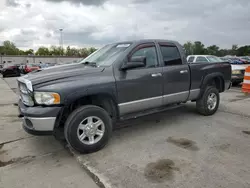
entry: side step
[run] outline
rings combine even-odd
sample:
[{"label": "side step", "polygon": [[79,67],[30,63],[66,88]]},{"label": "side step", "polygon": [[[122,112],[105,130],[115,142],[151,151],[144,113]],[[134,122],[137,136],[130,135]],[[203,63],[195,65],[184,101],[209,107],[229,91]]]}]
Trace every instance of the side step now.
[{"label": "side step", "polygon": [[137,113],[133,113],[123,116],[121,116],[120,120],[122,121],[131,119],[135,119],[140,117],[152,114],[157,113],[164,111],[175,109],[183,106],[183,104],[173,104],[175,105],[170,105],[158,108],[147,110]]}]

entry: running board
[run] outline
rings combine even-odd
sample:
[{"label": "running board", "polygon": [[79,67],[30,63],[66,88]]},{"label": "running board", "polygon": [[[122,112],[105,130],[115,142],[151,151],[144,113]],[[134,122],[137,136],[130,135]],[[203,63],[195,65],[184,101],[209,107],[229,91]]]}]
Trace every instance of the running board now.
[{"label": "running board", "polygon": [[122,121],[131,119],[135,119],[140,117],[153,114],[169,110],[175,109],[183,106],[183,104],[176,104],[174,105],[170,105],[158,108],[147,110],[140,112],[128,114],[120,117],[121,122]]}]

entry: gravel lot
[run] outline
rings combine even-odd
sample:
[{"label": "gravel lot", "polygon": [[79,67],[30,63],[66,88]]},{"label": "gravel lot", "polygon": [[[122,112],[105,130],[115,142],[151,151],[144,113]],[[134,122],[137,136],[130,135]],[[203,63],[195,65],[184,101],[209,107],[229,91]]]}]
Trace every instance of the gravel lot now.
[{"label": "gravel lot", "polygon": [[[73,152],[78,164],[82,166],[93,175],[92,177],[99,178],[106,188],[110,187],[119,188],[130,187],[137,188],[160,188],[165,187],[192,188],[209,187],[213,188],[217,187],[234,188],[250,188],[250,98],[243,95],[240,91],[240,87],[235,87],[221,95],[221,104],[219,110],[215,115],[208,117],[201,116],[196,113],[194,103],[188,103],[179,108],[169,111],[126,122],[119,128],[114,131],[113,136],[108,146],[102,150],[93,154],[83,155]],[[58,144],[56,140],[44,141],[42,144],[32,137],[28,143],[25,142],[19,143],[28,148],[36,147],[43,148],[53,145]],[[15,77],[5,79],[11,88],[15,91]],[[61,160],[60,151],[55,151],[54,160]],[[5,116],[10,118],[10,121],[15,121],[15,118],[10,116],[6,112]],[[15,150],[15,155],[18,156],[19,150]],[[19,130],[20,134],[24,134],[22,130]],[[36,165],[35,160],[32,164]],[[9,129],[7,126],[3,129]],[[32,154],[29,155],[32,160]],[[54,178],[60,178],[59,175]]]},{"label": "gravel lot", "polygon": [[[64,145],[55,140],[52,136],[40,137],[36,137],[25,133],[21,126],[21,119],[17,118],[18,113],[17,108],[13,103],[17,102],[17,97],[2,78],[0,78],[0,188],[39,188],[50,187],[57,188],[72,187],[76,188],[81,187],[96,188],[98,187],[90,177],[80,166],[69,151],[65,149]],[[15,86],[15,78],[8,78],[5,80]]]}]

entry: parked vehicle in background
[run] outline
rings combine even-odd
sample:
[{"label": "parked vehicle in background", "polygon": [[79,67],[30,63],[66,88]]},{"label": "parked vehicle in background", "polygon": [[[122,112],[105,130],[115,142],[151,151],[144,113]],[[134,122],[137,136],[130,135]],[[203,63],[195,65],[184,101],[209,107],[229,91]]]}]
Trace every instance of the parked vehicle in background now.
[{"label": "parked vehicle in background", "polygon": [[52,134],[56,135],[60,132],[64,133],[66,140],[73,148],[82,153],[88,153],[98,151],[106,145],[111,135],[113,127],[117,121],[120,121],[154,113],[178,106],[182,103],[189,101],[196,102],[197,111],[201,114],[206,116],[214,114],[218,109],[220,98],[220,93],[230,88],[231,84],[231,65],[227,62],[206,63],[188,64],[186,58],[183,48],[178,42],[165,40],[140,40],[134,41],[114,43],[104,46],[87,57],[82,62],[48,68],[35,73],[31,73],[18,79],[18,83],[20,96],[19,107],[20,113],[23,117],[23,127],[29,134]]},{"label": "parked vehicle in background", "polygon": [[25,64],[20,64],[19,68],[21,72],[21,74],[25,74]]},{"label": "parked vehicle in background", "polygon": [[2,73],[3,65],[0,65],[0,73]]},{"label": "parked vehicle in background", "polygon": [[226,61],[229,61],[231,65],[232,69],[232,83],[233,85],[237,85],[243,82],[245,72],[245,68],[246,68],[245,64],[237,58],[236,57],[230,58],[229,58],[223,57],[225,58],[220,58]]},{"label": "parked vehicle in background", "polygon": [[244,77],[245,69],[247,67],[243,66],[234,64],[236,60],[237,61],[243,63],[236,58],[220,58],[216,56],[204,55],[191,55],[187,57],[187,61],[190,63],[209,63],[224,62],[222,61],[226,62],[226,61],[230,63],[231,65],[232,74],[231,79],[233,85],[237,85],[241,83],[243,81]]},{"label": "parked vehicle in background", "polygon": [[6,77],[17,76],[21,76],[21,72],[19,68],[20,67],[16,65],[8,66],[10,65],[5,65],[7,66],[4,66],[1,73],[2,73],[3,78]]},{"label": "parked vehicle in background", "polygon": [[244,64],[244,62],[243,62],[239,59],[235,57],[231,58],[229,58],[227,59],[232,62],[229,63],[234,64]]},{"label": "parked vehicle in background", "polygon": [[44,69],[55,66],[57,64],[55,63],[41,63],[43,64],[39,64],[40,69]]},{"label": "parked vehicle in background", "polygon": [[238,57],[241,59],[246,61],[245,62],[245,63],[250,64],[250,58],[247,56]]},{"label": "parked vehicle in background", "polygon": [[239,65],[231,64],[232,72],[231,80],[233,85],[237,85],[243,82],[244,78],[245,70],[247,68],[241,65]]},{"label": "parked vehicle in background", "polygon": [[44,64],[39,64],[39,67],[42,69],[49,67],[50,66],[46,63],[47,64],[42,63]]},{"label": "parked vehicle in background", "polygon": [[26,64],[24,69],[24,73],[26,74],[31,72],[35,70],[39,70],[40,68],[38,64]]},{"label": "parked vehicle in background", "polygon": [[187,58],[188,63],[207,63],[211,62],[209,63],[223,62],[219,57],[211,55],[189,55]]}]

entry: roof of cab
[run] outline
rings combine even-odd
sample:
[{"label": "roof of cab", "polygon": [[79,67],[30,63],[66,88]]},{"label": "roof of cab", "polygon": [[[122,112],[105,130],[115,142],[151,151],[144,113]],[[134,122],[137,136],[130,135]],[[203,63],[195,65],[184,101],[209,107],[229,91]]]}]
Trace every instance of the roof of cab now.
[{"label": "roof of cab", "polygon": [[123,41],[116,42],[113,44],[128,43],[135,43],[137,44],[151,42],[161,42],[172,43],[178,45],[176,44],[180,45],[181,44],[176,41],[171,40],[157,39],[139,39],[137,40]]}]

